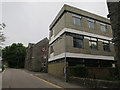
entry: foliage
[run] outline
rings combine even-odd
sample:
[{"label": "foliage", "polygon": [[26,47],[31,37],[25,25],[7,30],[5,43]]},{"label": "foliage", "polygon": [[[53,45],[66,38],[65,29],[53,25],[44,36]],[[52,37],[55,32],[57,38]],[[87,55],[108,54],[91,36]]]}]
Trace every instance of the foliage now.
[{"label": "foliage", "polygon": [[[119,70],[117,67],[113,68],[114,67],[106,67],[106,68],[109,72],[109,73],[108,77],[102,78],[104,77],[98,77],[100,78],[96,77],[96,73],[99,74],[96,72],[94,72],[93,76],[92,74],[88,72],[88,67],[78,66],[80,65],[77,66],[70,66],[69,68],[69,72],[70,76],[74,76],[83,78],[87,78],[98,79],[104,80],[115,81],[120,81],[120,77]],[[96,69],[101,69],[101,70],[105,68],[97,68],[96,66]]]},{"label": "foliage", "polygon": [[3,65],[2,66],[2,71],[4,71],[4,69],[5,69]]},{"label": "foliage", "polygon": [[14,43],[10,46],[6,46],[2,51],[2,56],[3,62],[8,64],[8,67],[15,68],[23,68],[24,67],[25,57],[26,51],[26,47],[23,46],[23,44],[19,43],[18,44]]},{"label": "foliage", "polygon": [[120,80],[119,70],[118,67],[112,68],[113,67],[109,68],[108,69],[110,73],[110,77],[107,79],[114,80]]},{"label": "foliage", "polygon": [[81,77],[86,78],[88,74],[87,71],[86,67],[78,65],[76,66],[72,66],[70,67],[70,71],[71,75]]}]

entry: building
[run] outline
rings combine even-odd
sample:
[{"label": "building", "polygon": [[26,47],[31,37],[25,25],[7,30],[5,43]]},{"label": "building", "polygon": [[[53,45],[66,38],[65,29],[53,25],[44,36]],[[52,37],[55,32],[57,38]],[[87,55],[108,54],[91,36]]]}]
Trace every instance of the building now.
[{"label": "building", "polygon": [[64,5],[56,17],[51,24],[49,28],[50,29],[49,36],[49,56],[48,63],[49,61],[48,68],[48,73],[52,74],[59,77],[63,76],[65,72],[63,71],[65,71],[64,67],[68,66],[72,66],[79,65],[89,67],[115,67],[114,60],[114,46],[112,42],[111,41],[113,37],[112,32],[110,21],[109,19],[105,18],[77,8],[66,5]]},{"label": "building", "polygon": [[45,38],[36,44],[29,43],[28,48],[26,51],[25,67],[27,70],[36,71],[43,72],[47,72],[48,65],[47,67],[48,59],[48,50],[49,42],[47,38]]},{"label": "building", "polygon": [[113,41],[115,44],[114,43],[115,47],[115,52],[116,52],[115,56],[115,60],[117,60],[117,64],[119,67],[120,69],[120,52],[119,54],[120,46],[120,1],[118,2],[110,2],[106,3],[108,4],[109,15],[108,16],[110,19],[113,32]]}]

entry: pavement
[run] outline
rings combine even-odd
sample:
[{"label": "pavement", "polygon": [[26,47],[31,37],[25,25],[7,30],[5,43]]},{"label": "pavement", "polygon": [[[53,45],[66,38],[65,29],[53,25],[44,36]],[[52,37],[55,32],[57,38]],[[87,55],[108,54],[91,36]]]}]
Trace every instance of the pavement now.
[{"label": "pavement", "polygon": [[79,86],[69,83],[67,83],[60,79],[56,78],[52,76],[47,73],[33,72],[28,71],[24,69],[13,69],[7,68],[2,74],[2,86],[3,90],[5,88],[13,89],[11,88],[30,88],[28,89],[33,88],[49,88],[53,89],[52,88],[56,90],[57,89],[64,90],[66,88],[81,88],[83,87]]},{"label": "pavement", "polygon": [[36,77],[41,78],[47,81],[59,86],[63,88],[85,88],[85,87],[74,84],[69,82],[65,82],[64,80],[53,76],[47,73],[38,72],[34,72],[30,71],[24,69],[25,72],[32,74],[35,76],[38,76]]},{"label": "pavement", "polygon": [[0,90],[2,89],[2,73],[0,71]]}]

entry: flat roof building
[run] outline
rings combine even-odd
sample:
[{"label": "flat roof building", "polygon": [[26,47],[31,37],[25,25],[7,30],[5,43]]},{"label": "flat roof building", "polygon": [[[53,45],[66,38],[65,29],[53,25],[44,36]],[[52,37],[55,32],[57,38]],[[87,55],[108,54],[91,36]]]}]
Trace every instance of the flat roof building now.
[{"label": "flat roof building", "polygon": [[[63,71],[65,66],[74,66],[79,65],[89,67],[115,67],[115,64],[113,64],[114,60],[114,46],[112,42],[111,41],[113,37],[112,32],[110,21],[109,19],[102,17],[86,11],[84,11],[80,9],[66,5],[64,5],[60,11],[51,24],[49,28],[50,29],[49,36],[49,56],[48,63],[49,61],[48,68],[48,73],[52,74],[56,76],[62,76],[64,75],[64,71]],[[66,64],[65,62],[66,60]]]}]

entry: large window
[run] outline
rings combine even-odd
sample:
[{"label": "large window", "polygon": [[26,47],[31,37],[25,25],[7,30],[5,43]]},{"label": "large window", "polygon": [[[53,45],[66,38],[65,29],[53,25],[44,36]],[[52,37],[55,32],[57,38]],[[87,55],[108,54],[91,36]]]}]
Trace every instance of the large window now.
[{"label": "large window", "polygon": [[73,37],[73,43],[75,48],[83,48],[84,47],[83,38],[79,38]]},{"label": "large window", "polygon": [[91,21],[88,21],[88,26],[89,28],[94,30],[95,28],[95,23]]},{"label": "large window", "polygon": [[110,44],[107,40],[106,43],[104,40],[103,45],[103,47],[104,51],[109,52],[110,52]]},{"label": "large window", "polygon": [[107,30],[106,29],[106,25],[102,25],[101,23],[100,27],[102,32],[106,32]]},{"label": "large window", "polygon": [[97,40],[96,38],[90,38],[89,43],[90,48],[93,50],[97,50],[98,49],[98,45]]},{"label": "large window", "polygon": [[83,25],[82,24],[81,21],[81,18],[75,17],[73,17],[73,24],[79,26]]}]

